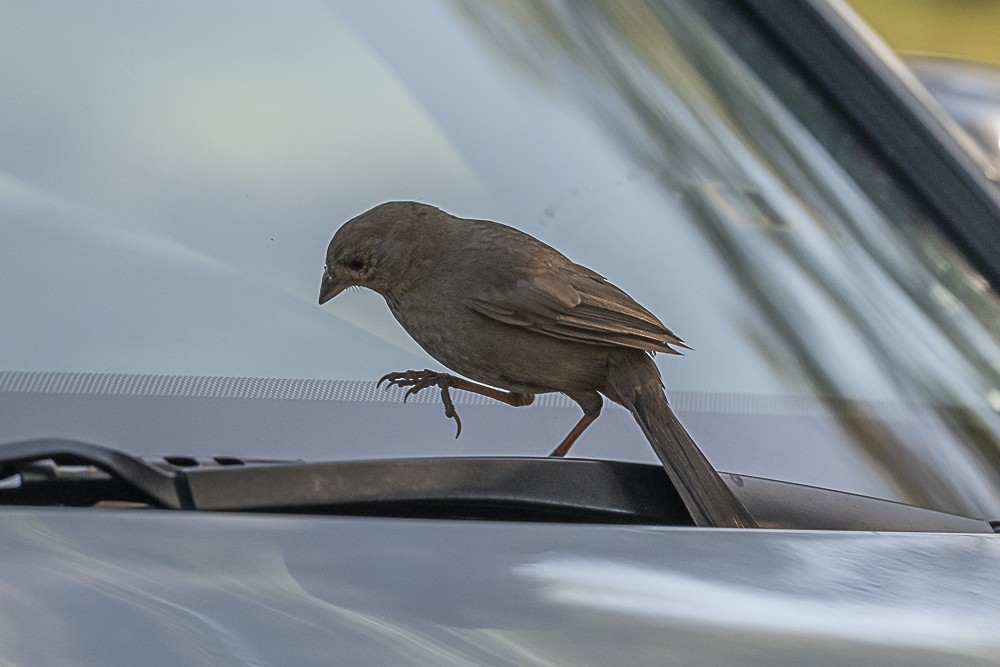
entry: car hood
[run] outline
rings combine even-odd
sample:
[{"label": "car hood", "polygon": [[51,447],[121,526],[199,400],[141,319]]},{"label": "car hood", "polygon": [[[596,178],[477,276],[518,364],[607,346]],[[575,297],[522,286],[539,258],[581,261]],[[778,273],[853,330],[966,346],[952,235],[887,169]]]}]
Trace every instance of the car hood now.
[{"label": "car hood", "polygon": [[489,522],[177,513],[137,510],[11,509],[0,517],[5,573],[0,662],[7,664],[134,664],[138,654],[148,665],[371,664],[768,664],[986,664],[1000,655],[1000,601],[996,597],[1000,544],[991,536],[712,530]]}]

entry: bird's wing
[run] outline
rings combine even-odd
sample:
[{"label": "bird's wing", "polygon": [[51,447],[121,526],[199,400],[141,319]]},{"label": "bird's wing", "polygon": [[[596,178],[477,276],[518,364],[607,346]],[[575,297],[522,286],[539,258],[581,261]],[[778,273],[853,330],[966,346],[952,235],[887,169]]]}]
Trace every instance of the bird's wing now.
[{"label": "bird's wing", "polygon": [[482,314],[495,320],[559,338],[595,344],[609,345],[680,354],[669,346],[689,347],[653,315],[625,293],[598,274],[580,265],[568,262],[564,265],[545,268],[511,284],[492,280],[488,288],[475,290],[476,296],[463,297],[464,304]]}]

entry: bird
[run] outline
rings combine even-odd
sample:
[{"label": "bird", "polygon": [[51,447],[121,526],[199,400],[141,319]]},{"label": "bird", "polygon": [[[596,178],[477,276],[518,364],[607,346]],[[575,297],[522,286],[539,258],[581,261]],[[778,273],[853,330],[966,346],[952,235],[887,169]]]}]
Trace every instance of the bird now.
[{"label": "bird", "polygon": [[694,442],[670,407],[653,353],[677,354],[688,346],[653,314],[597,272],[572,261],[552,247],[522,231],[502,223],[454,216],[430,204],[408,201],[383,202],[339,226],[328,245],[319,296],[320,306],[351,287],[367,288],[382,296],[395,319],[422,349],[456,375],[428,370],[411,370],[386,374],[377,383],[407,388],[405,397],[431,387],[439,388],[446,416],[455,419],[458,433],[462,425],[449,394],[450,388],[477,393],[516,407],[530,405],[537,394],[560,391],[579,405],[584,414],[550,455],[561,458],[602,411],[604,396],[629,410],[653,448],[697,526],[756,527],[756,523]]}]

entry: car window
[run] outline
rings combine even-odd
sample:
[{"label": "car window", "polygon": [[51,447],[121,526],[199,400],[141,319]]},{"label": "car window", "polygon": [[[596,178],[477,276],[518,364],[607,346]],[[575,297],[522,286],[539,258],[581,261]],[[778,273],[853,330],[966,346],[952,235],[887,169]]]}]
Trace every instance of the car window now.
[{"label": "car window", "polygon": [[321,309],[316,302],[327,240],[342,222],[382,201],[415,198],[459,215],[500,220],[537,236],[625,289],[695,348],[682,359],[657,357],[675,407],[700,418],[696,436],[725,449],[733,468],[815,482],[820,459],[863,461],[842,475],[875,475],[884,493],[955,511],[996,514],[1000,364],[997,297],[937,231],[932,218],[825,108],[817,93],[791,75],[784,87],[766,83],[703,15],[688,3],[381,2],[233,2],[211,4],[3,2],[0,6],[0,87],[15,93],[0,97],[0,209],[8,239],[0,248],[0,369],[9,392],[30,376],[271,378],[276,396],[299,382],[370,382],[386,372],[432,365],[373,293],[349,292]]}]

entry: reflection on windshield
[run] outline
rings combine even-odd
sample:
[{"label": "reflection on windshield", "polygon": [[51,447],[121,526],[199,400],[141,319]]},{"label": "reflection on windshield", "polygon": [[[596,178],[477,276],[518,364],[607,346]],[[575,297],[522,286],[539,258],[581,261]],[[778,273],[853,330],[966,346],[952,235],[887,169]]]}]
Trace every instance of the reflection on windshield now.
[{"label": "reflection on windshield", "polygon": [[430,365],[373,294],[346,294],[328,309],[315,307],[315,286],[330,233],[342,222],[382,201],[414,198],[466,217],[492,218],[522,228],[611,279],[648,307],[695,349],[682,359],[658,359],[672,400],[712,450],[725,452],[734,470],[814,482],[818,468],[873,469],[893,495],[928,506],[986,516],[999,516],[1000,309],[992,292],[937,235],[923,213],[810,90],[731,15],[704,20],[705,3],[529,2],[234,2],[183,6],[110,1],[56,11],[43,1],[0,8],[0,26],[17,26],[0,44],[0,85],[15,94],[0,98],[0,208],[10,241],[0,249],[0,302],[0,372],[156,374],[370,382],[389,370]]},{"label": "reflection on windshield", "polygon": [[[886,206],[894,184],[858,149],[840,147],[837,158],[855,161],[852,175],[832,159],[828,151],[709,30],[696,13],[678,3],[507,3],[464,3],[466,15],[503,53],[583,100],[615,140],[672,192],[682,193],[689,219],[711,244],[760,318],[736,320],[728,333],[750,340],[776,373],[825,401],[855,443],[893,474],[907,495],[921,503],[994,508],[997,502],[996,471],[978,474],[985,463],[995,466],[1000,458],[993,411],[1000,396],[1000,355],[996,346],[1000,311],[992,294],[932,230],[914,206],[897,194],[894,208]],[[896,433],[850,398],[933,406],[937,417],[924,419],[925,437]],[[977,484],[955,488],[948,480],[952,473],[974,476]],[[815,97],[790,75],[786,93]],[[918,450],[915,465],[897,466],[899,453]],[[943,438],[961,444],[960,451],[940,452]],[[808,100],[799,103],[822,115],[821,100]],[[874,198],[864,187],[891,191]]]}]

